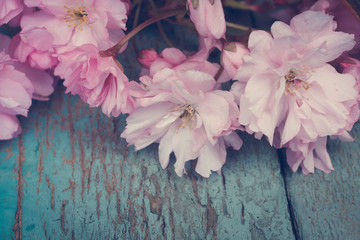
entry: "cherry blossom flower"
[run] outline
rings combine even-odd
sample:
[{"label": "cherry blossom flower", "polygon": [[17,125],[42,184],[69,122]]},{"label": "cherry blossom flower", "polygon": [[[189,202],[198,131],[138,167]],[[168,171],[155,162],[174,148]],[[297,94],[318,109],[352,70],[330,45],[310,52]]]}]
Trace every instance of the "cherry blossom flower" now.
[{"label": "cherry blossom flower", "polygon": [[[306,11],[296,16],[291,20],[290,25],[280,22],[275,22],[271,28],[272,36],[264,31],[256,31],[251,34],[249,40],[250,55],[243,58],[244,62],[234,78],[240,81],[234,85],[233,92],[239,96],[241,114],[238,121],[245,126],[248,132],[267,136],[269,142],[277,147],[282,147],[294,138],[299,142],[314,145],[319,138],[331,135],[344,135],[344,130],[351,130],[350,118],[358,118],[357,102],[358,94],[354,77],[349,74],[340,74],[326,62],[336,59],[345,51],[349,50],[354,46],[353,35],[334,31],[336,24],[329,15],[320,12]],[[301,154],[306,158],[307,154],[302,149]],[[279,135],[274,143],[274,134]]]},{"label": "cherry blossom flower", "polygon": [[0,140],[10,139],[17,136],[21,132],[21,128],[17,119],[15,115],[20,115],[27,116],[28,109],[31,105],[31,101],[32,97],[33,87],[29,79],[25,75],[25,74],[15,69],[12,59],[3,51],[0,54],[0,118],[1,122],[0,127]]},{"label": "cherry blossom flower", "polygon": [[150,68],[150,75],[141,76],[140,80],[143,85],[142,89],[138,89],[136,101],[137,107],[127,119],[127,126],[121,136],[126,139],[128,143],[135,146],[137,151],[155,142],[159,142],[159,159],[162,167],[166,168],[169,162],[169,157],[172,151],[176,155],[175,171],[180,177],[183,173],[186,160],[198,159],[195,171],[205,177],[209,177],[211,171],[219,171],[225,162],[226,156],[226,146],[232,146],[235,150],[241,147],[242,141],[233,130],[239,127],[237,118],[238,108],[231,93],[226,91],[216,90],[216,82],[214,78],[216,72],[210,66],[219,69],[218,65],[200,62],[198,56],[187,58],[178,49],[165,49],[159,58],[154,61]]},{"label": "cherry blossom flower", "polygon": [[6,140],[17,136],[21,131],[21,127],[15,115],[20,115],[27,116],[28,110],[32,102],[32,98],[40,100],[47,100],[47,98],[53,91],[52,83],[53,81],[49,75],[39,70],[31,69],[24,65],[14,60],[3,50],[0,53],[0,129],[0,140]]},{"label": "cherry blossom flower", "polygon": [[2,0],[0,3],[0,25],[8,23],[11,20],[22,12],[24,7],[22,1],[18,0]]},{"label": "cherry blossom flower", "polygon": [[46,72],[41,70],[32,68],[29,66],[20,62],[16,58],[12,58],[11,51],[12,50],[11,45],[13,44],[12,40],[7,36],[0,34],[0,50],[3,50],[5,54],[9,54],[11,59],[8,63],[15,67],[16,70],[23,72],[30,81],[34,88],[33,91],[32,98],[38,100],[48,100],[50,96],[54,90],[53,83],[54,81],[51,75]]},{"label": "cherry blossom flower", "polygon": [[120,69],[112,57],[101,57],[97,48],[91,44],[86,44],[69,51],[58,55],[59,63],[55,69],[55,74],[64,79],[64,84],[67,88],[66,93],[78,94],[84,102],[88,103],[92,107],[102,106],[102,111],[107,115],[118,116],[121,112],[126,113],[130,113],[134,107],[134,103],[129,94],[128,84],[128,80],[124,73]]},{"label": "cherry blossom flower", "polygon": [[40,10],[30,13],[24,14],[21,21],[21,25],[20,40],[18,40],[18,49],[13,50],[14,56],[24,62],[28,60],[30,65],[39,67],[43,69],[53,67],[57,62],[52,58],[53,54],[64,52],[78,46],[85,44],[93,44],[101,50],[104,50],[110,47],[120,40],[124,35],[122,30],[126,30],[126,22],[127,18],[128,2],[124,2],[115,0],[83,0],[79,1],[65,0],[54,1],[32,0],[25,0],[25,4],[29,7],[35,7]]}]

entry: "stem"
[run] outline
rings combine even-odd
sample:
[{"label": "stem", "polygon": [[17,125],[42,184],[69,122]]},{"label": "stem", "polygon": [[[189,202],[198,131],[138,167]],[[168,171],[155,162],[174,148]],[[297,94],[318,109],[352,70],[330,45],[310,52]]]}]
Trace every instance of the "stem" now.
[{"label": "stem", "polygon": [[160,14],[142,23],[135,28],[131,31],[120,41],[117,44],[110,48],[104,51],[100,51],[100,56],[105,57],[112,56],[116,56],[124,44],[126,44],[129,40],[146,27],[158,21],[174,16],[186,13],[186,9],[183,9],[179,10],[173,10],[166,12]]},{"label": "stem", "polygon": [[[138,0],[140,1],[137,3],[134,20],[132,27],[133,29],[137,26],[139,18],[141,8],[142,0]],[[137,49],[136,39],[134,38],[132,42],[133,46],[134,49],[137,54],[138,52],[138,47]]]},{"label": "stem", "polygon": [[224,7],[229,7],[234,9],[247,10],[254,10],[254,6],[246,4],[247,3],[241,2],[240,2],[232,0],[226,0],[225,2],[224,0],[224,4],[223,2]]},{"label": "stem", "polygon": [[[168,46],[173,47],[175,46],[173,44],[167,36],[162,26],[161,21],[158,21],[157,24],[159,31],[163,39],[167,44]],[[157,15],[158,13],[156,6],[153,0],[150,0],[150,3],[155,14]]]},{"label": "stem", "polygon": [[112,57],[117,66],[120,68],[123,73],[124,71],[124,69],[120,62],[119,62],[115,56]]},{"label": "stem", "polygon": [[138,23],[140,11],[141,9],[142,0],[141,0],[137,3],[134,20],[132,27],[134,29]]},{"label": "stem", "polygon": [[245,26],[229,22],[226,22],[226,26],[232,28],[244,31],[248,31],[250,28]]}]

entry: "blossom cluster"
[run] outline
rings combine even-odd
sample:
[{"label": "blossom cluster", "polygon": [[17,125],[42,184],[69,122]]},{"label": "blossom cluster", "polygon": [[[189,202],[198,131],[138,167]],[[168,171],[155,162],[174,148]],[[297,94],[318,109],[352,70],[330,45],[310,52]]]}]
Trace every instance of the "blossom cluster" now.
[{"label": "blossom cluster", "polygon": [[[121,136],[138,151],[154,143],[158,143],[159,160],[162,168],[167,168],[171,152],[176,156],[175,171],[180,177],[186,171],[185,162],[197,159],[195,171],[205,177],[209,177],[212,171],[220,172],[226,161],[227,148],[240,149],[243,143],[237,132],[244,131],[259,139],[265,137],[274,148],[285,148],[288,164],[294,172],[300,167],[305,174],[313,173],[316,168],[328,173],[333,169],[326,145],[328,137],[349,141],[354,139],[348,134],[359,118],[360,82],[359,40],[360,24],[348,9],[336,11],[345,7],[333,0],[320,0],[307,7],[299,5],[296,13],[289,9],[273,11],[273,17],[284,21],[274,21],[269,31],[259,30],[247,31],[247,41],[229,41],[224,11],[227,0],[200,0],[166,1],[165,10],[150,18],[127,34],[127,19],[134,6],[138,7],[143,1],[117,0],[59,0],[55,1],[35,0],[5,0],[0,6],[0,23],[22,29],[11,39],[3,35],[0,40],[0,124],[0,140],[6,140],[17,136],[22,131],[16,115],[26,116],[33,100],[48,100],[55,87],[54,77],[61,78],[67,92],[78,96],[91,107],[101,107],[103,113],[117,118],[120,114],[128,114],[126,127]],[[199,36],[199,50],[194,53],[172,47],[165,49],[160,53],[152,49],[144,49],[138,52],[138,62],[143,67],[139,79],[129,80],[117,58],[127,47],[127,41],[146,25],[167,17],[180,16],[188,15]],[[215,48],[221,52],[220,61],[216,63],[208,61]],[[246,6],[252,11],[261,11],[262,6]]]}]

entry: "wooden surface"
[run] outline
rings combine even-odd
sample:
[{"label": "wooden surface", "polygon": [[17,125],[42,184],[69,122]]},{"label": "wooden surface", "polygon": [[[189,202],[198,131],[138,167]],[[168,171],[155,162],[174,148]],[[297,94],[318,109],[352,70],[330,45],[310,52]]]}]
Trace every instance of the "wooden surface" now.
[{"label": "wooden surface", "polygon": [[[342,143],[331,140],[328,148],[336,171],[326,174],[319,172],[306,176],[299,172],[292,173],[278,152],[270,147],[266,141],[258,141],[245,134],[240,134],[245,143],[240,151],[230,151],[221,177],[214,173],[207,180],[194,173],[192,163],[188,167],[188,174],[179,179],[173,169],[174,158],[166,170],[162,170],[158,161],[156,144],[137,152],[131,147],[127,147],[125,140],[119,137],[125,125],[125,117],[109,118],[101,113],[101,109],[90,109],[75,96],[65,95],[63,87],[59,86],[49,102],[34,102],[28,118],[21,118],[23,133],[16,139],[0,142],[0,238],[5,239],[360,239],[360,186],[359,139],[352,143]],[[129,50],[122,62],[129,73],[137,72],[135,57]],[[164,48],[153,35],[145,32],[144,36],[153,36],[144,40],[141,47]],[[178,37],[179,44],[188,49],[196,49],[185,37]],[[351,135],[360,138],[360,125],[358,123]],[[176,29],[172,29],[174,35],[182,36]]]}]

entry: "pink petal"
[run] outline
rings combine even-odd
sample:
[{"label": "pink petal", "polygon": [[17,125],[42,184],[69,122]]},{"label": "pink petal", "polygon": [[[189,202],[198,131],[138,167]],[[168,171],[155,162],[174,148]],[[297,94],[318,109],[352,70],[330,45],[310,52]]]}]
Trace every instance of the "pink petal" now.
[{"label": "pink petal", "polygon": [[195,171],[204,177],[209,177],[211,173],[211,171],[217,171],[221,169],[226,160],[226,150],[225,145],[223,139],[220,138],[219,140],[214,146],[210,144],[205,145],[200,154],[196,165]]},{"label": "pink petal", "polygon": [[159,160],[162,167],[164,169],[166,168],[169,162],[169,157],[171,153],[173,150],[172,143],[173,135],[176,134],[176,130],[177,131],[175,126],[169,128],[168,132],[161,138],[159,145],[159,150],[158,148],[159,154]]},{"label": "pink petal", "polygon": [[15,116],[11,115],[4,114],[0,113],[0,123],[1,121],[0,128],[0,140],[7,140],[15,137],[21,133],[21,128],[18,120]]},{"label": "pink petal", "polygon": [[281,145],[283,145],[289,141],[297,135],[300,129],[301,123],[299,117],[297,116],[296,107],[297,107],[296,103],[293,98],[290,104],[289,102],[289,108],[288,115],[286,119],[285,125],[282,133],[281,140]]},{"label": "pink petal", "polygon": [[326,149],[327,136],[322,138],[319,138],[315,143],[315,156],[314,161],[315,167],[327,173],[331,172],[334,169],[332,165],[330,157]]},{"label": "pink petal", "polygon": [[25,73],[26,76],[31,82],[34,87],[34,94],[33,98],[35,99],[42,100],[46,100],[49,95],[53,93],[54,89],[53,84],[54,80],[53,79],[47,72],[29,67],[23,64],[16,64],[16,68],[20,70]]},{"label": "pink petal", "polygon": [[6,24],[7,23],[12,19],[22,12],[23,9],[23,5],[20,0],[4,0],[0,1],[0,25]]},{"label": "pink petal", "polygon": [[223,137],[223,138],[225,142],[226,146],[230,146],[235,150],[239,150],[243,144],[243,142],[242,140],[235,131],[230,134],[226,136]]},{"label": "pink petal", "polygon": [[183,176],[182,175],[186,161],[194,159],[198,156],[195,152],[191,151],[193,143],[193,139],[190,128],[182,128],[178,130],[177,134],[174,134],[173,137],[172,146],[174,153],[176,157],[176,161],[174,165],[175,167],[175,172],[176,172],[178,176]]},{"label": "pink petal", "polygon": [[204,124],[209,141],[214,144],[215,142],[214,137],[219,136],[222,131],[227,128],[229,112],[229,105],[227,101],[223,98],[213,93],[209,93],[205,95],[205,101],[202,102],[196,105],[196,110],[199,114]]},{"label": "pink petal", "polygon": [[294,33],[289,25],[279,21],[275,21],[271,27],[271,34],[272,34],[274,38],[278,38],[290,36],[294,35]]},{"label": "pink petal", "polygon": [[[327,34],[331,32],[336,28],[336,24],[333,20],[333,17],[323,13],[315,11],[306,11],[297,15],[292,19],[290,23],[290,27],[296,32],[304,39],[309,40],[315,38],[320,37]],[[313,20],[316,19],[316,21]]]}]

